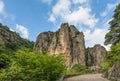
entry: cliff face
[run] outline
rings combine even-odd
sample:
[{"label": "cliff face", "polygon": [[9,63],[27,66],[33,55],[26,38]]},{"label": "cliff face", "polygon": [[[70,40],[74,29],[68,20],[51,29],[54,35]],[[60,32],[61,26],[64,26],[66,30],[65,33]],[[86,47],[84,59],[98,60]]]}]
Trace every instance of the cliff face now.
[{"label": "cliff face", "polygon": [[7,41],[14,42],[20,41],[19,40],[19,38],[15,36],[17,36],[17,33],[10,31],[9,28],[5,27],[1,27],[0,29],[0,33],[1,37]]},{"label": "cliff face", "polygon": [[120,61],[118,61],[111,67],[113,68],[111,68],[105,73],[105,77],[106,77],[111,80],[116,81],[120,81]]},{"label": "cliff face", "polygon": [[33,48],[33,42],[30,41],[26,39],[21,38],[18,33],[11,31],[7,26],[3,26],[0,22],[0,47],[5,47],[3,48],[15,50],[18,48],[23,47]]},{"label": "cliff face", "polygon": [[68,23],[63,23],[58,31],[54,32],[48,32],[40,33],[37,38],[34,48],[34,49],[39,50],[42,52],[47,52],[52,55],[54,54],[58,54],[63,53],[65,57],[66,61],[66,63],[67,67],[71,67],[72,65],[77,64],[85,65],[85,48],[84,37],[83,33],[78,31],[73,25],[69,26]]},{"label": "cliff face", "polygon": [[106,52],[107,52],[105,48],[102,46],[98,44],[96,45],[92,48],[88,48],[87,51],[86,58],[87,56],[86,61],[87,66],[97,66],[98,68],[101,67],[102,62],[103,63],[105,56]]}]

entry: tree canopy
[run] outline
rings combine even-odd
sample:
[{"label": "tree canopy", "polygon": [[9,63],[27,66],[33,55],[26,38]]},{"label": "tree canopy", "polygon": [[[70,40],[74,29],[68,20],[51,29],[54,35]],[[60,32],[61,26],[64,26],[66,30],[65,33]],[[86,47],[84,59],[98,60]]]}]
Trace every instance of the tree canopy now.
[{"label": "tree canopy", "polygon": [[109,32],[106,34],[105,39],[105,45],[106,45],[110,44],[115,45],[120,42],[120,5],[119,3],[117,7],[116,5],[116,9],[114,10],[114,14],[112,20],[109,22],[110,26]]}]

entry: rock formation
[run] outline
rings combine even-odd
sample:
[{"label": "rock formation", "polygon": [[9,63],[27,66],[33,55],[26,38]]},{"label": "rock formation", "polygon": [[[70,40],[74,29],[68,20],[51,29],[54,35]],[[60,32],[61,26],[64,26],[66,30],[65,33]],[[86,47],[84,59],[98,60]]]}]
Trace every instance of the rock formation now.
[{"label": "rock formation", "polygon": [[89,66],[96,66],[96,69],[102,66],[100,65],[103,63],[106,52],[107,52],[105,48],[102,46],[98,44],[96,45],[92,48],[87,48],[86,55],[86,65]]},{"label": "rock formation", "polygon": [[33,42],[30,41],[26,39],[21,38],[19,34],[15,32],[10,30],[7,26],[3,26],[0,22],[0,46],[5,48],[8,49],[6,48],[10,49],[15,50],[18,48],[23,47],[33,48]]},{"label": "rock formation", "polygon": [[6,28],[0,28],[0,35],[3,39],[3,36],[5,40],[12,42],[19,42],[19,37],[18,39],[17,34],[9,30],[9,27],[7,30],[7,26]]},{"label": "rock formation", "polygon": [[54,32],[44,32],[39,34],[36,41],[34,48],[34,49],[39,50],[44,53],[47,52],[52,55],[54,54],[58,54],[63,53],[65,57],[66,61],[67,68],[68,67],[70,67],[74,65],[74,64],[78,64],[85,65],[85,48],[84,37],[83,33],[78,31],[75,27],[76,26],[70,25],[69,27],[68,23],[63,23],[58,31]]},{"label": "rock formation", "polygon": [[114,81],[120,81],[120,61],[118,61],[111,67],[113,68],[111,68],[105,73],[105,77],[106,77],[111,80]]}]

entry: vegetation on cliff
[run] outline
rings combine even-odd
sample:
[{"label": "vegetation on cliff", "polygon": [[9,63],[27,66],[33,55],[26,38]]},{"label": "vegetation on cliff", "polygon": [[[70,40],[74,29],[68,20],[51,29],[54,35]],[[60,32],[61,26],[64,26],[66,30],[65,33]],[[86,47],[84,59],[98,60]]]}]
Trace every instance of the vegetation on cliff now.
[{"label": "vegetation on cliff", "polygon": [[109,79],[114,79],[112,80],[119,81],[120,79],[120,3],[116,8],[114,12],[113,19],[109,22],[110,26],[110,27],[109,31],[110,30],[106,35],[105,40],[106,38],[105,43],[106,45],[111,44],[112,46],[111,45],[111,49],[106,55],[106,59],[104,64],[103,65],[105,70],[107,70],[106,75]]},{"label": "vegetation on cliff", "polygon": [[51,56],[48,54],[43,54],[35,50],[33,50],[33,46],[34,42],[32,42],[26,39],[21,38],[19,34],[10,30],[7,26],[2,26],[4,25],[0,24],[0,81],[34,81],[55,81],[59,79],[62,75],[64,71],[66,68],[64,62],[64,61],[61,55],[55,55]]},{"label": "vegetation on cliff", "polygon": [[118,44],[120,41],[120,4],[119,4],[114,11],[114,14],[112,20],[109,22],[110,26],[109,30],[111,30],[106,34],[105,38],[106,40],[105,41],[105,45],[111,44],[114,45]]},{"label": "vegetation on cliff", "polygon": [[9,27],[5,26],[3,26],[0,22],[0,47],[5,47],[3,48],[9,49],[14,51],[22,47],[31,48],[33,48],[34,42],[28,40],[20,37],[20,35],[16,32],[10,30]]}]

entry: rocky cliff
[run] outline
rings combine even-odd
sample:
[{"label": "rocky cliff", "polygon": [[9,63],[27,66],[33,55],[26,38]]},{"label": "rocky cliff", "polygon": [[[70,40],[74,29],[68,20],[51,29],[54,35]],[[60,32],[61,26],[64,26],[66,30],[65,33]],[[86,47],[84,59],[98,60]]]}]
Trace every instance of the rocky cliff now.
[{"label": "rocky cliff", "polygon": [[85,48],[84,37],[83,33],[78,31],[75,27],[74,25],[70,25],[70,27],[68,23],[63,23],[58,31],[54,32],[44,32],[39,34],[36,41],[34,48],[34,49],[39,50],[42,52],[47,52],[52,55],[54,54],[58,54],[63,53],[65,57],[66,61],[67,68],[68,67],[70,67],[74,65],[74,64],[78,64],[85,65]]},{"label": "rocky cliff", "polygon": [[30,41],[26,39],[21,38],[19,34],[10,30],[9,27],[5,26],[3,26],[0,22],[0,47],[3,47],[9,49],[16,50],[17,48],[24,47],[33,48],[33,42]]},{"label": "rocky cliff", "polygon": [[91,48],[87,48],[86,51],[86,65],[89,66],[96,66],[96,69],[101,67],[102,62],[103,63],[105,56],[106,52],[107,52],[105,48],[102,46],[98,44],[96,45],[95,46]]},{"label": "rocky cliff", "polygon": [[111,80],[114,81],[120,81],[120,61],[116,61],[116,63],[111,67],[113,68],[111,68],[105,73],[105,77],[106,77]]}]

